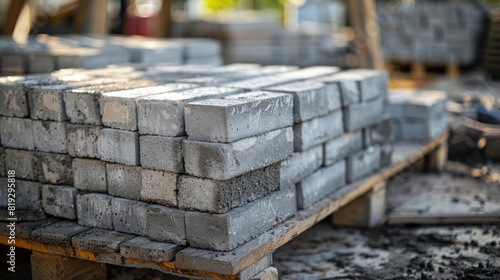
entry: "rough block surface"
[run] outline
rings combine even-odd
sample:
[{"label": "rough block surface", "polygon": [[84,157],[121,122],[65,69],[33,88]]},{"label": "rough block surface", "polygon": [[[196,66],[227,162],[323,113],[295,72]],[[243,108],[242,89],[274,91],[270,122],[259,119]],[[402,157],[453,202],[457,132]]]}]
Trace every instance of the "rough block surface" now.
[{"label": "rough block surface", "polygon": [[98,150],[98,140],[100,136],[101,130],[100,126],[85,125],[69,124],[66,127],[67,146],[68,154],[74,157],[82,157],[99,158],[100,156]]},{"label": "rough block surface", "polygon": [[90,194],[79,194],[76,199],[77,208],[78,224],[85,226],[94,228],[109,229],[113,229],[111,206],[111,201],[114,197],[104,194],[88,193]]},{"label": "rough block surface", "polygon": [[79,158],[75,158],[72,163],[73,175],[73,181],[75,188],[83,191],[96,192],[107,192],[106,169],[105,163],[101,161],[97,160]]},{"label": "rough block surface", "polygon": [[310,175],[316,170],[323,164],[323,158],[324,154],[322,144],[312,148],[301,152],[295,152],[288,158],[280,163],[280,188],[284,188],[289,187],[294,185],[300,181],[304,178]]},{"label": "rough block surface", "polygon": [[182,154],[182,141],[187,138],[183,137],[175,137],[153,136],[144,135],[140,137],[140,162],[142,167],[149,169],[153,169],[179,173],[184,172],[184,164]]},{"label": "rough block surface", "polygon": [[187,245],[186,236],[185,215],[186,211],[181,210],[174,208],[166,207],[158,205],[152,205],[148,207],[146,216],[148,236],[153,240],[163,242],[171,242],[180,245]]},{"label": "rough block surface", "polygon": [[119,163],[127,165],[136,166],[140,164],[139,140],[139,136],[137,132],[105,128],[101,130],[101,135],[98,140],[98,149],[101,160]]},{"label": "rough block surface", "polygon": [[48,185],[42,185],[42,198],[43,210],[48,214],[57,217],[69,219],[74,220],[77,218],[76,213],[76,198],[78,191],[74,187],[70,186]]},{"label": "rough block surface", "polygon": [[342,120],[342,110],[337,110],[325,116],[319,117],[306,122],[299,123],[294,125],[294,147],[296,151],[304,151],[342,134],[344,131]]}]

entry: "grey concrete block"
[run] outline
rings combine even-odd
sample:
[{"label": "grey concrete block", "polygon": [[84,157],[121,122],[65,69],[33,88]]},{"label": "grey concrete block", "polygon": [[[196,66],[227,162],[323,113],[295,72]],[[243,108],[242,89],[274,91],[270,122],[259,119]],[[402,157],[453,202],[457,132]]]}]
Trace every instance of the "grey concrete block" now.
[{"label": "grey concrete block", "polygon": [[38,158],[34,152],[19,150],[9,149],[5,149],[5,161],[7,170],[15,170],[16,178],[21,179],[36,181],[38,180],[39,172]]},{"label": "grey concrete block", "polygon": [[195,210],[219,214],[224,213],[233,208],[241,206],[264,196],[280,188],[280,164],[278,163],[267,167],[256,170],[228,180],[222,181],[201,178],[190,176],[180,176],[178,188],[178,195],[179,209]]},{"label": "grey concrete block", "polygon": [[100,156],[98,150],[98,139],[99,139],[102,127],[99,126],[87,125],[67,124],[66,126],[67,148],[68,154],[74,157],[82,157],[99,158]]},{"label": "grey concrete block", "polygon": [[76,200],[78,223],[80,225],[88,227],[106,229],[113,229],[112,213],[111,208],[111,201],[114,197],[104,194],[88,193],[90,194],[78,194]]},{"label": "grey concrete block", "polygon": [[356,152],[360,151],[363,147],[363,133],[360,131],[355,131],[357,132],[347,133],[342,135],[325,143],[324,146],[324,165],[329,166],[338,161],[343,159],[349,155]]},{"label": "grey concrete block", "polygon": [[344,132],[342,117],[342,110],[338,110],[326,115],[305,122],[294,124],[294,145],[295,151],[304,151],[340,135]]},{"label": "grey concrete block", "polygon": [[28,90],[28,98],[30,109],[30,118],[40,120],[63,121],[67,120],[64,103],[63,96],[63,92],[71,89],[75,87],[62,84],[57,84],[55,85],[48,85],[33,87]]},{"label": "grey concrete block", "polygon": [[67,122],[40,121],[33,121],[32,124],[34,143],[36,149],[44,152],[65,153],[67,152],[67,145],[66,128]]},{"label": "grey concrete block", "polygon": [[8,180],[9,179],[0,177],[0,207],[6,209],[8,205]]},{"label": "grey concrete block", "polygon": [[147,235],[153,240],[163,242],[171,242],[180,245],[187,245],[186,236],[186,232],[185,215],[186,211],[158,205],[152,205],[147,208],[147,214],[146,218],[147,224]]},{"label": "grey concrete block", "polygon": [[139,144],[139,136],[137,132],[105,128],[101,130],[101,135],[98,139],[98,149],[101,160],[135,166],[139,165],[140,161]]},{"label": "grey concrete block", "polygon": [[186,131],[189,140],[212,142],[220,142],[224,143],[233,142],[247,137],[259,135],[263,133],[293,125],[293,116],[292,114],[294,106],[292,96],[288,94],[273,93],[265,92],[252,92],[225,97],[224,99],[214,99],[192,102],[186,105],[185,110],[185,119]]},{"label": "grey concrete block", "polygon": [[78,249],[85,250],[93,252],[115,252],[119,251],[121,245],[125,242],[134,238],[134,235],[112,231],[100,229],[91,229],[75,236],[71,239],[73,247]]},{"label": "grey concrete block", "polygon": [[346,131],[354,131],[365,127],[375,123],[379,121],[383,115],[384,109],[384,103],[383,99],[375,99],[375,100],[367,102],[352,104],[347,107],[343,109],[344,125]]},{"label": "grey concrete block", "polygon": [[446,92],[442,91],[422,91],[417,94],[411,98],[409,102],[405,106],[405,116],[411,118],[432,118],[436,116],[445,114],[447,112],[446,109],[447,97]]},{"label": "grey concrete block", "polygon": [[31,238],[36,241],[49,244],[53,244],[61,246],[71,246],[71,238],[90,229],[86,227],[80,226],[75,222],[69,221],[62,221],[60,222],[53,223],[45,227],[33,230],[31,234]]},{"label": "grey concrete block", "polygon": [[93,192],[107,192],[106,167],[104,162],[97,160],[78,158],[74,158],[72,162],[73,177],[73,181],[75,188],[79,190]]},{"label": "grey concrete block", "polygon": [[378,98],[387,96],[388,80],[388,72],[384,71],[369,69],[352,69],[345,72],[350,73],[362,76],[362,79],[358,80],[358,84],[360,89],[361,95],[361,101],[366,101]]},{"label": "grey concrete block", "polygon": [[[15,230],[16,237],[20,238],[31,239],[31,235],[32,231],[36,229],[45,227],[53,223],[58,221],[58,219],[52,218],[42,220],[29,222],[24,222],[16,223],[16,232]],[[0,226],[0,234],[7,235],[8,237],[9,233],[7,231],[10,229],[6,227],[6,222],[4,227],[4,225]]]},{"label": "grey concrete block", "polygon": [[328,106],[327,89],[325,84],[316,82],[293,82],[295,83],[285,84],[278,86],[271,87],[264,89],[266,90],[278,92],[288,93],[293,95],[293,112],[294,122],[301,122],[309,120],[319,116],[327,114],[330,108]]},{"label": "grey concrete block", "polygon": [[141,188],[140,192],[141,200],[157,203],[163,205],[174,206],[175,208],[178,204],[177,193],[177,183],[179,174],[172,173],[161,171],[155,170],[141,169]]},{"label": "grey concrete block", "polygon": [[340,188],[346,184],[346,164],[345,160],[342,160],[330,166],[321,168],[308,177],[304,179],[296,185],[297,205],[298,209],[306,209],[315,203],[324,198],[329,194]]},{"label": "grey concrete block", "polygon": [[388,101],[385,107],[385,112],[394,118],[401,119],[405,117],[405,104],[409,103],[409,102],[414,95],[416,90],[403,90],[397,89],[399,90],[392,90],[388,97]]},{"label": "grey concrete block", "polygon": [[113,198],[111,201],[112,217],[114,230],[122,232],[130,233],[144,236],[148,234],[148,229],[150,229],[146,227],[146,215],[149,204],[144,202],[120,198]]},{"label": "grey concrete block", "polygon": [[331,112],[335,111],[342,108],[343,104],[342,103],[342,99],[340,89],[338,85],[334,84],[325,84],[326,88],[327,103],[328,105],[328,111]]},{"label": "grey concrete block", "polygon": [[222,97],[241,93],[241,90],[222,87],[203,87],[149,96],[138,99],[138,112],[139,132],[142,134],[147,134],[165,136],[181,136],[185,134],[184,113],[184,109],[185,105],[191,102],[206,99]]},{"label": "grey concrete block", "polygon": [[291,127],[268,132],[258,136],[247,138],[231,143],[225,144],[193,141],[187,140],[183,140],[183,151],[186,173],[198,177],[209,178],[219,180],[226,180],[285,159],[293,150],[293,132]]},{"label": "grey concrete block", "polygon": [[340,68],[332,66],[310,66],[312,67],[307,67],[293,71],[286,72],[278,75],[278,76],[283,77],[290,80],[304,80],[317,78],[329,75],[331,75],[340,71]]},{"label": "grey concrete block", "polygon": [[296,203],[295,188],[290,188],[277,191],[241,207],[236,208],[224,214],[211,214],[200,212],[186,212],[185,216],[187,237],[189,244],[193,247],[221,251],[229,251],[254,238],[281,222],[292,216],[296,211]]},{"label": "grey concrete block", "polygon": [[392,132],[391,117],[385,114],[380,121],[373,125],[364,129],[363,133],[364,141],[364,147],[368,147],[374,145],[393,142],[394,140],[394,136]]},{"label": "grey concrete block", "polygon": [[76,197],[78,192],[75,188],[71,186],[51,185],[42,185],[42,203],[44,212],[52,216],[74,220],[77,218],[76,213]]},{"label": "grey concrete block", "polygon": [[5,151],[3,147],[0,147],[0,177],[7,177],[7,172],[5,160]]},{"label": "grey concrete block", "polygon": [[384,143],[380,145],[381,153],[381,167],[383,168],[388,167],[391,165],[392,161],[392,155],[394,150],[394,146],[392,142],[388,142],[390,143]]},{"label": "grey concrete block", "polygon": [[13,83],[6,83],[4,84],[0,84],[0,115],[4,116],[15,117],[29,117],[29,111],[27,95],[27,87],[19,84]]},{"label": "grey concrete block", "polygon": [[16,198],[16,209],[34,210],[38,210],[42,209],[41,183],[21,180],[15,180]]},{"label": "grey concrete block", "polygon": [[0,117],[0,137],[2,146],[10,148],[16,148],[21,149],[34,150],[34,145],[32,125],[32,120],[28,119],[15,118],[11,117]]},{"label": "grey concrete block", "polygon": [[107,163],[106,166],[106,173],[108,189],[108,193],[112,195],[118,196],[131,199],[140,200],[142,187],[141,172],[142,168],[140,167],[129,166],[117,164],[111,164]]},{"label": "grey concrete block", "polygon": [[155,262],[170,262],[174,259],[174,255],[177,251],[181,249],[181,246],[173,244],[168,243],[151,241],[148,237],[138,236],[124,243],[120,247],[120,254],[125,257],[130,258],[150,261]]},{"label": "grey concrete block", "polygon": [[356,76],[354,76],[345,72],[341,72],[327,77],[316,79],[316,80],[324,83],[330,86],[335,86],[336,84],[338,90],[340,91],[342,106],[347,106],[354,103],[359,103],[361,100],[361,96],[360,89],[356,81]]},{"label": "grey concrete block", "polygon": [[446,114],[429,119],[405,119],[402,125],[402,133],[403,139],[408,140],[413,140],[424,141],[434,139],[447,130],[448,124],[448,119]]},{"label": "grey concrete block", "polygon": [[293,186],[304,178],[310,175],[320,167],[323,163],[323,158],[324,154],[322,144],[312,148],[301,152],[295,152],[288,158],[280,163],[280,188],[284,188]]},{"label": "grey concrete block", "polygon": [[[42,209],[34,210],[30,210],[16,209],[16,221],[18,222],[33,221],[37,221],[42,220],[48,218],[45,214]],[[7,221],[11,217],[7,208],[6,207],[2,209],[0,207],[0,221]]]},{"label": "grey concrete block", "polygon": [[73,183],[72,162],[72,158],[67,155],[62,154],[44,153],[36,153],[37,162],[37,166],[38,180],[43,183],[58,184],[65,184],[72,185]]},{"label": "grey concrete block", "polygon": [[57,69],[56,64],[56,60],[54,56],[48,53],[41,53],[43,52],[37,53],[36,52],[29,55],[28,72],[31,73],[49,73],[53,72]]},{"label": "grey concrete block", "polygon": [[138,129],[137,100],[141,97],[145,97],[151,95],[155,95],[163,93],[168,93],[194,87],[193,85],[187,84],[165,84],[167,85],[150,87],[103,93],[99,98],[100,110],[102,117],[102,123],[106,126],[114,128],[134,131]]},{"label": "grey concrete block", "polygon": [[179,173],[184,173],[184,163],[182,155],[182,141],[187,138],[183,137],[174,137],[154,136],[142,135],[140,138],[140,163],[142,167],[149,169],[153,169]]},{"label": "grey concrete block", "polygon": [[376,146],[372,146],[352,155],[347,158],[347,182],[352,183],[357,181],[362,178],[372,174],[380,169],[381,159],[381,154],[380,147]]}]

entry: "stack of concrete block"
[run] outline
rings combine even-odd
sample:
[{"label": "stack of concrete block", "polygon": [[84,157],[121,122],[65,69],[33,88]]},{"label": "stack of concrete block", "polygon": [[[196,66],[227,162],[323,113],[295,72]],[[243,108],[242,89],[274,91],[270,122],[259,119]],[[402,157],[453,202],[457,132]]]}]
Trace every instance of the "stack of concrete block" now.
[{"label": "stack of concrete block", "polygon": [[377,12],[382,41],[382,49],[385,58],[393,61],[406,63],[417,62],[442,65],[450,63],[468,65],[475,63],[478,57],[478,53],[482,46],[484,34],[487,29],[487,15],[486,8],[477,3],[462,0],[456,1],[427,1],[419,0],[412,4],[403,2],[396,4],[389,4],[379,3]]},{"label": "stack of concrete block", "polygon": [[[344,185],[369,175],[389,163],[392,150],[390,126],[382,114],[387,91],[387,73],[371,70],[354,70],[342,72],[336,67],[312,67],[300,69],[281,66],[263,67],[239,64],[220,67],[184,66],[125,66],[94,70],[64,70],[48,74],[0,78],[0,99],[1,177],[5,177],[6,170],[15,170],[18,184],[18,208],[41,212],[49,216],[78,221],[77,231],[89,227],[84,239],[93,239],[107,232],[113,235],[144,236],[155,242],[165,242],[219,251],[229,251],[256,237],[294,215],[298,208],[305,209]],[[1,184],[0,206],[6,207],[6,184]]]},{"label": "stack of concrete block", "polygon": [[144,38],[121,36],[64,35],[55,36],[39,35],[16,41],[11,38],[5,37],[0,39],[0,72],[5,75],[14,75],[32,73],[49,73],[58,69],[75,68],[87,69],[104,67],[115,64],[134,63],[166,63],[172,65],[192,64],[201,65],[222,65],[222,60],[220,54],[220,45],[216,40],[202,39],[170,39]]},{"label": "stack of concrete block", "polygon": [[396,140],[413,140],[424,141],[434,139],[447,130],[448,124],[448,120],[446,107],[447,101],[447,96],[445,92],[441,91],[434,91],[394,90],[389,95],[387,107],[386,111],[390,116],[393,129]]}]

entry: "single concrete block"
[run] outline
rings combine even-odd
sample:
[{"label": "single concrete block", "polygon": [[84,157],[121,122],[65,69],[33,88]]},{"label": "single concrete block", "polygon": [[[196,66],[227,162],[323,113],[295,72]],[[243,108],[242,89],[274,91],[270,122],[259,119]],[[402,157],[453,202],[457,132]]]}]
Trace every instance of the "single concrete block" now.
[{"label": "single concrete block", "polygon": [[384,110],[384,99],[375,99],[375,100],[367,102],[352,104],[347,107],[343,109],[344,124],[345,130],[349,132],[357,130],[373,124],[377,122],[382,118]]},{"label": "single concrete block", "polygon": [[123,243],[136,237],[136,236],[129,234],[106,230],[100,229],[91,229],[75,236],[71,239],[73,247],[83,250],[87,250],[93,252],[119,252],[120,247]]},{"label": "single concrete block", "polygon": [[144,236],[148,235],[148,229],[150,229],[146,227],[146,215],[149,204],[148,203],[131,200],[127,199],[119,198],[113,198],[111,201],[112,217],[114,230],[122,232],[130,233]]},{"label": "single concrete block", "polygon": [[182,141],[187,138],[183,137],[150,136],[144,135],[140,137],[140,162],[141,166],[148,169],[152,169],[172,172],[177,173],[184,173],[184,163],[182,155]]},{"label": "single concrete block", "polygon": [[63,92],[71,89],[76,86],[70,86],[63,84],[57,84],[55,85],[48,85],[33,87],[28,90],[28,97],[30,108],[30,117],[33,119],[43,120],[62,121],[67,121],[64,102],[63,97]]},{"label": "single concrete block", "polygon": [[360,130],[355,132],[347,133],[341,136],[336,138],[329,141],[324,144],[324,165],[329,166],[340,160],[344,159],[351,154],[355,153],[359,151],[363,148],[363,134]]},{"label": "single concrete block", "polygon": [[129,166],[117,164],[106,164],[106,173],[108,189],[109,194],[121,197],[137,200],[141,199],[142,182],[141,177],[141,172],[142,168],[140,167]]},{"label": "single concrete block", "polygon": [[29,55],[28,72],[31,73],[49,73],[53,72],[57,69],[56,65],[55,58],[54,56],[48,53],[43,53],[39,52],[41,53],[33,53]]},{"label": "single concrete block", "polygon": [[385,113],[389,114],[392,117],[398,119],[403,119],[405,116],[405,104],[409,103],[412,98],[415,94],[415,90],[403,90],[399,89],[397,90],[392,90],[388,96],[388,101],[385,107]]},{"label": "single concrete block", "polygon": [[149,238],[142,236],[138,236],[124,243],[120,247],[120,254],[125,257],[130,258],[150,261],[155,262],[169,262],[173,261],[175,253],[183,247],[173,244],[168,243],[151,241]]},{"label": "single concrete block", "polygon": [[145,97],[151,95],[155,95],[163,93],[168,93],[194,87],[192,84],[167,84],[166,85],[160,86],[150,87],[103,93],[99,100],[100,106],[100,110],[102,117],[102,123],[106,126],[114,128],[134,131],[138,129],[137,106],[136,101],[141,97]]},{"label": "single concrete block", "polygon": [[67,124],[66,126],[67,150],[69,155],[75,157],[82,157],[99,158],[100,156],[98,150],[98,140],[100,136],[102,127],[98,126],[87,125]]},{"label": "single concrete block", "polygon": [[327,89],[325,84],[316,82],[296,82],[268,88],[266,90],[278,92],[288,93],[293,95],[293,115],[295,123],[306,121],[322,115],[327,114],[330,108],[328,106]]},{"label": "single concrete block", "polygon": [[285,127],[293,125],[293,117],[292,113],[294,108],[292,95],[286,94],[262,92],[252,92],[225,97],[224,99],[214,99],[192,102],[186,105],[185,110],[185,114],[186,132],[189,140],[224,143],[233,142],[242,139]]},{"label": "single concrete block", "polygon": [[139,144],[139,136],[137,132],[105,128],[101,130],[101,135],[98,139],[98,149],[101,160],[135,166],[139,165],[140,161]]},{"label": "single concrete block", "polygon": [[36,149],[44,152],[65,153],[67,152],[67,145],[66,128],[67,122],[40,121],[33,121],[32,124],[34,139],[34,145]]},{"label": "single concrete block", "polygon": [[71,186],[49,185],[42,185],[42,198],[43,210],[48,214],[57,217],[69,219],[76,220],[76,197],[78,192],[75,188]]},{"label": "single concrete block", "polygon": [[72,185],[73,183],[72,162],[72,158],[68,155],[48,153],[36,153],[37,161],[37,165],[38,181],[43,183],[58,184],[65,184]]},{"label": "single concrete block", "polygon": [[339,86],[335,84],[325,84],[326,88],[327,103],[328,105],[328,111],[331,112],[341,109],[343,105],[342,102],[341,94]]},{"label": "single concrete block", "polygon": [[179,174],[171,173],[157,170],[141,169],[141,188],[140,192],[141,200],[157,203],[163,205],[165,205],[177,207],[178,203],[177,194],[177,183]]},{"label": "single concrete block", "polygon": [[49,244],[53,244],[61,246],[71,246],[71,238],[90,229],[86,227],[80,226],[75,222],[69,221],[63,221],[54,223],[42,228],[33,230],[31,234],[32,240],[40,242]]},{"label": "single concrete block", "polygon": [[198,177],[209,178],[219,180],[226,180],[259,168],[269,165],[287,158],[293,150],[293,129],[289,127],[262,134],[258,136],[247,138],[231,143],[225,144],[193,141],[187,140],[183,140],[183,153],[185,164],[186,173]]},{"label": "single concrete block", "polygon": [[186,211],[158,205],[152,205],[147,208],[147,214],[146,218],[148,235],[150,239],[162,242],[171,242],[180,245],[187,245],[186,235],[185,215]]},{"label": "single concrete block", "polygon": [[363,134],[364,138],[364,147],[368,147],[374,145],[393,142],[394,140],[394,136],[392,132],[391,117],[385,114],[381,120],[374,125],[370,126],[365,129]]},{"label": "single concrete block", "polygon": [[340,135],[343,134],[344,130],[342,120],[342,110],[338,110],[325,116],[319,117],[305,122],[299,123],[294,125],[294,145],[295,151],[304,151]]},{"label": "single concrete block", "polygon": [[356,81],[356,76],[345,72],[341,72],[327,77],[316,79],[314,80],[317,81],[322,82],[330,86],[336,86],[340,93],[341,97],[342,106],[347,106],[354,103],[359,103],[361,100],[361,96],[360,89]]},{"label": "single concrete block", "polygon": [[331,75],[340,71],[340,68],[332,66],[310,66],[312,67],[307,67],[293,71],[286,72],[278,75],[278,76],[283,77],[289,80],[298,80],[296,81],[304,80],[313,79],[326,76]]},{"label": "single concrete block", "polygon": [[319,168],[323,163],[323,158],[324,154],[322,144],[312,148],[301,152],[295,152],[289,157],[285,160],[280,163],[280,187],[281,189],[293,186],[304,178],[310,175]]},{"label": "single concrete block", "polygon": [[364,78],[357,81],[360,88],[361,96],[361,101],[366,101],[378,98],[387,96],[388,82],[388,72],[384,71],[369,69],[352,69],[345,72],[350,73],[361,76]]},{"label": "single concrete block", "polygon": [[93,192],[107,192],[106,167],[104,162],[97,160],[78,158],[74,158],[72,163],[73,175],[73,182],[75,187],[79,190]]},{"label": "single concrete block", "polygon": [[[31,239],[31,235],[32,231],[36,229],[45,227],[53,223],[58,221],[58,219],[52,218],[47,218],[49,219],[37,220],[39,221],[24,222],[16,223],[15,237],[20,238]],[[9,234],[7,225],[7,221],[4,225],[0,226],[0,234],[8,236]]]},{"label": "single concrete block", "polygon": [[336,190],[340,188],[346,184],[346,164],[345,160],[342,160],[330,166],[321,168],[308,177],[303,180],[296,185],[297,197],[297,205],[298,209],[306,209]]},{"label": "single concrete block", "polygon": [[381,167],[383,168],[388,167],[391,165],[392,161],[392,155],[394,150],[394,146],[392,142],[388,142],[390,143],[384,143],[380,145],[381,153]]},{"label": "single concrete block", "polygon": [[111,206],[111,201],[114,197],[104,194],[88,193],[90,194],[78,194],[76,199],[78,222],[78,224],[83,226],[95,228],[108,229],[113,229],[112,215]]},{"label": "single concrete block", "polygon": [[408,119],[404,120],[402,127],[402,133],[403,139],[408,140],[426,141],[433,139],[437,137],[447,129],[448,125],[448,119],[446,114],[429,119]]},{"label": "single concrete block", "polygon": [[432,118],[441,115],[445,114],[447,112],[446,107],[447,101],[447,97],[446,92],[442,91],[424,91],[418,93],[410,99],[409,103],[406,104],[405,109],[405,116],[411,118]]},{"label": "single concrete block", "polygon": [[7,172],[5,160],[5,151],[3,147],[0,147],[0,177],[7,177]]},{"label": "single concrete block", "polygon": [[224,214],[212,214],[200,212],[186,212],[185,217],[187,238],[190,246],[198,248],[221,251],[229,251],[265,232],[277,224],[291,217],[297,210],[296,203],[295,188],[290,188],[277,191],[241,207],[236,208]]},{"label": "single concrete block", "polygon": [[11,117],[0,117],[0,137],[2,146],[10,148],[25,149],[30,150],[34,150],[34,145],[32,124],[32,120],[28,119],[15,118]]},{"label": "single concrete block", "polygon": [[27,87],[20,84],[12,83],[2,83],[0,86],[0,115],[4,116],[15,117],[29,117],[29,111],[27,95]]},{"label": "single concrete block", "polygon": [[165,136],[180,136],[185,135],[184,114],[184,109],[185,105],[191,102],[206,99],[223,97],[236,94],[241,93],[241,90],[222,87],[204,87],[198,88],[143,97],[138,100],[138,105],[139,130],[140,134],[147,134]]},{"label": "single concrete block", "polygon": [[179,206],[180,209],[195,210],[220,214],[228,211],[233,208],[241,206],[264,196],[280,188],[280,171],[279,162],[270,166],[256,170],[228,180],[222,181],[207,179],[184,175],[180,176],[178,196]]},{"label": "single concrete block", "polygon": [[5,149],[5,158],[6,170],[14,170],[16,174],[16,179],[22,179],[34,181],[38,181],[39,171],[38,158],[34,152],[19,150],[9,149]]},{"label": "single concrete block", "polygon": [[34,210],[38,210],[42,209],[41,183],[21,180],[15,180],[15,187],[16,191],[15,195],[16,201],[16,209]]},{"label": "single concrete block", "polygon": [[352,183],[357,181],[362,178],[374,173],[375,172],[380,169],[381,159],[381,154],[380,147],[376,146],[372,146],[352,155],[347,158],[347,182]]}]

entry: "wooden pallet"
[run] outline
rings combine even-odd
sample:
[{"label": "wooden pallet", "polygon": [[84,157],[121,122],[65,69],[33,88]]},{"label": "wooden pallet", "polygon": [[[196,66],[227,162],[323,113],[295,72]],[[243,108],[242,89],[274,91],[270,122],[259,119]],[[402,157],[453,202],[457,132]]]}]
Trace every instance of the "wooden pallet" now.
[{"label": "wooden pallet", "polygon": [[[164,262],[156,262],[149,260],[126,257],[117,252],[107,253],[105,260],[114,259],[121,259],[121,266],[154,269],[167,273],[197,279],[261,279],[253,278],[254,274],[262,270],[262,266],[274,251],[317,223],[335,212],[340,213],[355,204],[369,203],[365,211],[358,211],[356,219],[352,219],[350,225],[363,226],[369,226],[380,221],[378,215],[382,206],[385,212],[385,205],[379,205],[380,191],[385,189],[386,180],[396,175],[405,169],[425,160],[431,167],[441,169],[446,161],[446,157],[448,133],[446,132],[437,138],[425,144],[415,143],[396,143],[393,155],[393,164],[378,173],[360,181],[346,186],[318,202],[309,208],[300,211],[292,218],[256,238],[229,252],[217,252],[189,247],[172,250]],[[105,263],[98,253],[79,249],[68,246],[61,246],[43,243],[17,237],[15,246],[33,251],[32,263],[35,259],[36,266],[32,264],[33,275],[50,275],[50,279],[65,279],[56,271],[66,264],[71,264],[72,270],[76,266],[84,267],[89,265],[88,261]],[[0,235],[0,243],[8,245],[8,237]],[[263,277],[267,279],[276,279],[268,275]],[[340,218],[341,225],[347,223]],[[334,215],[333,222],[337,222]]]},{"label": "wooden pallet", "polygon": [[[445,73],[450,78],[458,78],[460,75],[460,66],[454,63],[440,64],[431,64],[413,61],[414,62],[385,61],[386,70],[390,72],[391,74],[390,88],[399,88],[403,87],[410,88],[416,88],[430,83],[435,77],[437,73]],[[398,85],[403,82],[405,84]]]}]

